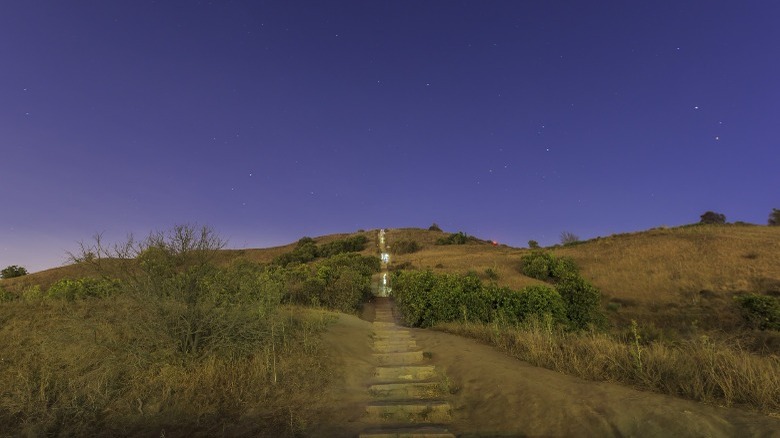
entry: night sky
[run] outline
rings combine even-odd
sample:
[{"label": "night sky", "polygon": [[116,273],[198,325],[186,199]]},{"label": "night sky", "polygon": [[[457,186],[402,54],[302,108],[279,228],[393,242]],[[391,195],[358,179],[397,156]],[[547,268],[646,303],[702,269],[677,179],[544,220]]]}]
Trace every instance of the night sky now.
[{"label": "night sky", "polygon": [[362,229],[440,226],[519,247],[534,239],[545,245],[557,243],[563,230],[585,238],[695,222],[708,209],[727,215],[727,220],[765,224],[772,207],[780,209],[780,1],[597,1],[211,1],[3,1],[0,5],[0,267],[17,263],[35,271],[63,264],[67,252],[100,231],[111,242],[184,223],[210,225],[235,248],[276,246],[311,236]]}]

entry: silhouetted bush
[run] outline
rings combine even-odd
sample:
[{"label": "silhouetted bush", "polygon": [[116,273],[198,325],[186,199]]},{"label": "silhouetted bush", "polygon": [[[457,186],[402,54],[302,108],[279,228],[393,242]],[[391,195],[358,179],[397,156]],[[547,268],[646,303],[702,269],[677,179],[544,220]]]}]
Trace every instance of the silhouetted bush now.
[{"label": "silhouetted bush", "polygon": [[537,249],[540,248],[539,244],[537,241],[533,240],[529,240],[528,243],[529,248],[533,249]]},{"label": "silhouetted bush", "polygon": [[28,274],[26,268],[16,265],[11,265],[1,270],[0,273],[0,278],[6,279],[18,277],[23,276]]},{"label": "silhouetted bush", "polygon": [[442,232],[442,230],[439,226],[438,224],[434,223],[427,229],[430,231]]},{"label": "silhouetted bush", "polygon": [[393,243],[391,248],[393,253],[400,255],[413,253],[419,251],[421,247],[417,242],[413,240],[408,239],[406,240],[399,240]]},{"label": "silhouetted bush", "polygon": [[567,245],[579,242],[580,238],[576,235],[573,233],[567,231],[563,231],[560,236],[560,240],[563,245]]},{"label": "silhouetted bush", "polygon": [[711,211],[708,211],[700,216],[700,224],[725,224],[726,220],[726,215],[722,214]]},{"label": "silhouetted bush", "polygon": [[780,226],[780,209],[773,208],[768,220],[768,225],[771,226]]}]

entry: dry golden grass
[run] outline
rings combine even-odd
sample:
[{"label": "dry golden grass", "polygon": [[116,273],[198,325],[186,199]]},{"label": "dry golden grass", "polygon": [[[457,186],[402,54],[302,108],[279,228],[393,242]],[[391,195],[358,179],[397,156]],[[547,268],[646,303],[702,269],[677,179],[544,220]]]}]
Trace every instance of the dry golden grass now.
[{"label": "dry golden grass", "polygon": [[329,383],[335,371],[320,342],[319,333],[333,314],[291,308],[280,311],[275,320],[276,333],[247,356],[209,354],[202,357],[190,357],[175,348],[175,343],[163,333],[150,331],[144,319],[153,316],[142,304],[123,298],[72,302],[52,301],[2,303],[0,310],[0,436],[203,436],[224,435],[293,436],[302,430],[313,415],[309,406]]},{"label": "dry golden grass", "polygon": [[639,388],[725,406],[740,406],[774,415],[780,414],[780,360],[777,356],[763,357],[749,353],[736,344],[713,340],[704,336],[675,345],[654,342],[647,345],[639,338],[629,337],[622,339],[602,333],[585,333],[581,334],[560,332],[535,320],[525,327],[518,328],[469,323],[446,323],[436,327],[441,330],[460,335],[468,336],[498,347],[513,356],[532,364],[586,379],[630,384]]},{"label": "dry golden grass", "polygon": [[576,246],[558,248],[553,251],[556,255],[570,256],[581,268],[582,274],[609,296],[645,303],[696,300],[699,292],[704,290],[718,293],[738,291],[763,292],[772,285],[780,292],[780,227],[730,225],[726,226],[710,225],[660,229],[593,240]]}]

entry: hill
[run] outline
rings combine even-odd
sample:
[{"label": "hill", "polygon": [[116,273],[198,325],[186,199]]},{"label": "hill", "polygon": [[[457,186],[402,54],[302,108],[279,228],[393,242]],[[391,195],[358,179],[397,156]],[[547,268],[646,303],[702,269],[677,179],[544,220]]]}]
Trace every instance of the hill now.
[{"label": "hill", "polygon": [[[734,295],[747,292],[780,296],[780,264],[776,256],[780,251],[780,227],[741,225],[696,225],[671,228],[658,228],[641,232],[611,235],[569,245],[544,248],[552,254],[573,258],[585,277],[601,290],[604,304],[615,323],[625,325],[633,318],[648,326],[657,326],[659,331],[688,332],[698,327],[731,330],[740,325],[741,319],[732,299]],[[531,250],[503,245],[494,246],[491,242],[471,237],[463,244],[441,245],[436,242],[450,233],[413,228],[388,229],[386,236],[391,256],[390,270],[405,269],[427,269],[442,273],[457,273],[476,272],[482,279],[515,289],[542,282],[525,276],[520,272],[521,258]],[[61,278],[76,278],[95,275],[87,265],[74,264],[2,281],[1,286],[13,294],[36,283],[44,289]],[[295,242],[283,246],[261,249],[232,249],[220,251],[218,261],[225,266],[240,259],[256,263],[270,263],[275,257],[294,250]],[[362,235],[375,242],[377,229],[355,233],[335,234],[313,238],[318,245],[353,236]],[[403,241],[414,242],[419,249],[407,254],[396,254],[393,247]],[[366,255],[379,253],[377,246],[368,244],[362,253]]]},{"label": "hill", "polygon": [[[780,292],[780,266],[776,254],[780,253],[780,227],[741,225],[694,225],[672,228],[658,228],[642,232],[619,234],[563,246],[556,246],[543,249],[557,256],[571,257],[580,268],[582,275],[601,290],[604,304],[613,322],[620,326],[627,326],[632,318],[652,329],[650,336],[672,336],[685,335],[699,328],[725,330],[734,330],[742,325],[741,317],[732,297],[747,292],[779,296]],[[541,282],[520,274],[521,260],[531,249],[494,246],[489,242],[473,239],[462,245],[437,245],[436,241],[447,233],[417,229],[396,229],[387,231],[387,239],[392,251],[393,242],[413,240],[419,244],[420,250],[413,253],[393,256],[391,267],[427,269],[442,273],[476,272],[483,279],[516,289]],[[780,341],[772,334],[772,340],[765,340],[780,349]]]}]

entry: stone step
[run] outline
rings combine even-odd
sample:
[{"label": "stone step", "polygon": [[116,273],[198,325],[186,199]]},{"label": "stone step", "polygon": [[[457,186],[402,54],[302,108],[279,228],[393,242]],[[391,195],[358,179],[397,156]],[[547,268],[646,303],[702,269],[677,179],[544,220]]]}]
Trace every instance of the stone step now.
[{"label": "stone step", "polygon": [[442,396],[442,391],[438,382],[409,382],[407,383],[396,383],[374,384],[369,387],[369,393],[376,398],[389,399],[432,399]]},{"label": "stone step", "polygon": [[376,353],[372,354],[378,365],[405,365],[418,364],[424,361],[423,351],[410,351],[408,352],[382,353]]},{"label": "stone step", "polygon": [[377,367],[374,372],[374,376],[378,381],[385,382],[427,380],[436,376],[434,365],[419,365],[415,366],[411,366],[395,366]]},{"label": "stone step", "polygon": [[397,326],[394,322],[376,321],[372,323],[373,327],[378,328],[386,328],[397,327]]},{"label": "stone step", "polygon": [[449,403],[440,401],[407,401],[403,402],[374,402],[366,406],[366,413],[370,420],[378,422],[391,423],[449,423],[451,420],[451,407]]},{"label": "stone step", "polygon": [[429,427],[413,427],[385,429],[376,429],[367,431],[359,435],[360,438],[455,438],[455,435],[447,431],[447,429],[440,427]]},{"label": "stone step", "polygon": [[408,330],[403,329],[389,330],[379,329],[381,330],[374,330],[373,337],[376,339],[385,339],[406,338],[410,338],[412,333]]},{"label": "stone step", "polygon": [[403,352],[415,350],[417,349],[416,342],[413,340],[404,340],[400,341],[376,341],[373,346],[373,350],[380,353]]}]

